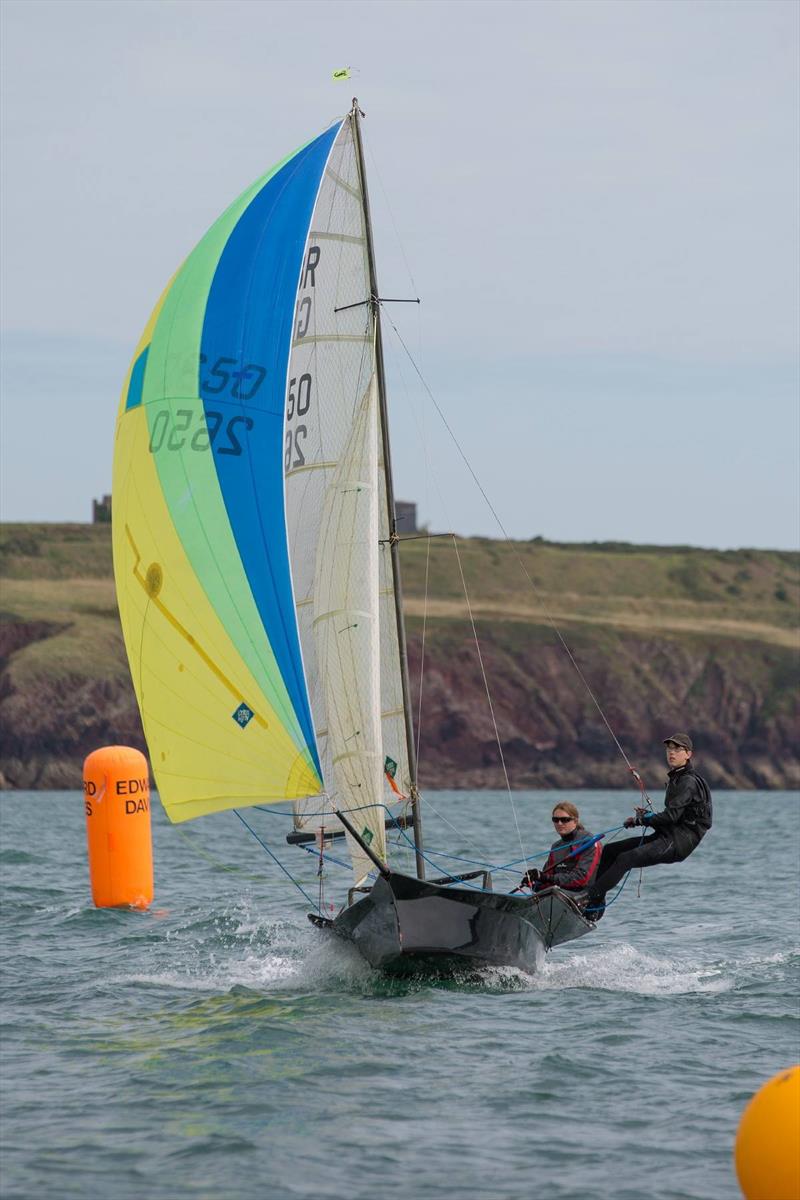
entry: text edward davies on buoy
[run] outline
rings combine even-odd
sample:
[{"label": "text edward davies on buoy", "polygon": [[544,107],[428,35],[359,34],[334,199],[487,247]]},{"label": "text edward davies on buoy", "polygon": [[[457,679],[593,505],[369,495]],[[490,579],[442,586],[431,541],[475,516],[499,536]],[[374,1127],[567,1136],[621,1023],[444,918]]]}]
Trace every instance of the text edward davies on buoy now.
[{"label": "text edward davies on buoy", "polygon": [[90,874],[94,904],[98,907],[129,906],[139,908],[147,907],[153,899],[153,877],[149,774],[147,761],[141,752],[131,747],[115,746],[97,749],[84,762],[84,797]]}]

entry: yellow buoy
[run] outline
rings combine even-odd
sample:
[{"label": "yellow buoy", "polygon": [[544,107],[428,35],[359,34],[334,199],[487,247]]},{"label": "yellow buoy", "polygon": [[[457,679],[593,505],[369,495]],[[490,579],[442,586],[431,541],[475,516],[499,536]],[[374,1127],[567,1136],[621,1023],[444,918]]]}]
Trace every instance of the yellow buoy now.
[{"label": "yellow buoy", "polygon": [[800,1200],[800,1064],[777,1074],[755,1094],[745,1109],[740,1122],[735,1145],[735,1162],[739,1183],[746,1200]]},{"label": "yellow buoy", "polygon": [[153,900],[153,877],[149,774],[148,764],[143,754],[134,748],[113,745],[96,750],[86,758],[83,773],[89,864],[93,898],[96,907],[128,906],[145,909]]}]

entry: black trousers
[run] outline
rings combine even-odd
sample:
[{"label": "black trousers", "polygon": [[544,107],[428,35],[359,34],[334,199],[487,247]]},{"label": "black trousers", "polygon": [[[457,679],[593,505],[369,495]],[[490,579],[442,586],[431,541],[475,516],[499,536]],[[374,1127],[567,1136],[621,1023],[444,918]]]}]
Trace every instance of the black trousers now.
[{"label": "black trousers", "polygon": [[590,898],[597,903],[604,903],[606,893],[617,885],[629,869],[678,861],[672,840],[662,834],[652,832],[642,840],[641,835],[606,845],[603,849],[596,877],[590,888]]}]

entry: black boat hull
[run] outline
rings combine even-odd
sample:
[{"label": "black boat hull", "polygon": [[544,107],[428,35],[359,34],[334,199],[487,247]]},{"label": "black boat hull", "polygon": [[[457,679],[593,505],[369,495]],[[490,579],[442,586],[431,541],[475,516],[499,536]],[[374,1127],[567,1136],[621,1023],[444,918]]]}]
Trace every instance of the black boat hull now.
[{"label": "black boat hull", "polygon": [[456,886],[443,886],[392,872],[378,878],[370,891],[330,921],[312,917],[313,922],[350,941],[373,967],[394,972],[445,971],[467,967],[510,966],[532,973],[542,963],[546,950],[589,932],[594,925],[584,917],[572,896],[558,888],[550,888],[534,896],[518,896]]}]

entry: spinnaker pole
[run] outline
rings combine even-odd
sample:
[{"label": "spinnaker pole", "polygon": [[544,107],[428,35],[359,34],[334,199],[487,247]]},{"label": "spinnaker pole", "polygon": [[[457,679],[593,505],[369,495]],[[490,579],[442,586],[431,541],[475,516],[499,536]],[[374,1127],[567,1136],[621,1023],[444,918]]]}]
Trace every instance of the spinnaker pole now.
[{"label": "spinnaker pole", "polygon": [[422,835],[422,827],[417,780],[416,746],[411,708],[407,648],[403,613],[401,580],[389,436],[379,299],[364,155],[359,120],[363,115],[355,97],[350,114],[361,186],[366,235],[371,305],[375,323],[375,349],[377,378],[390,537],[389,541],[393,588],[400,657],[404,715],[409,769],[411,777],[410,800],[415,846],[416,871],[418,879],[424,879],[425,875]]}]

